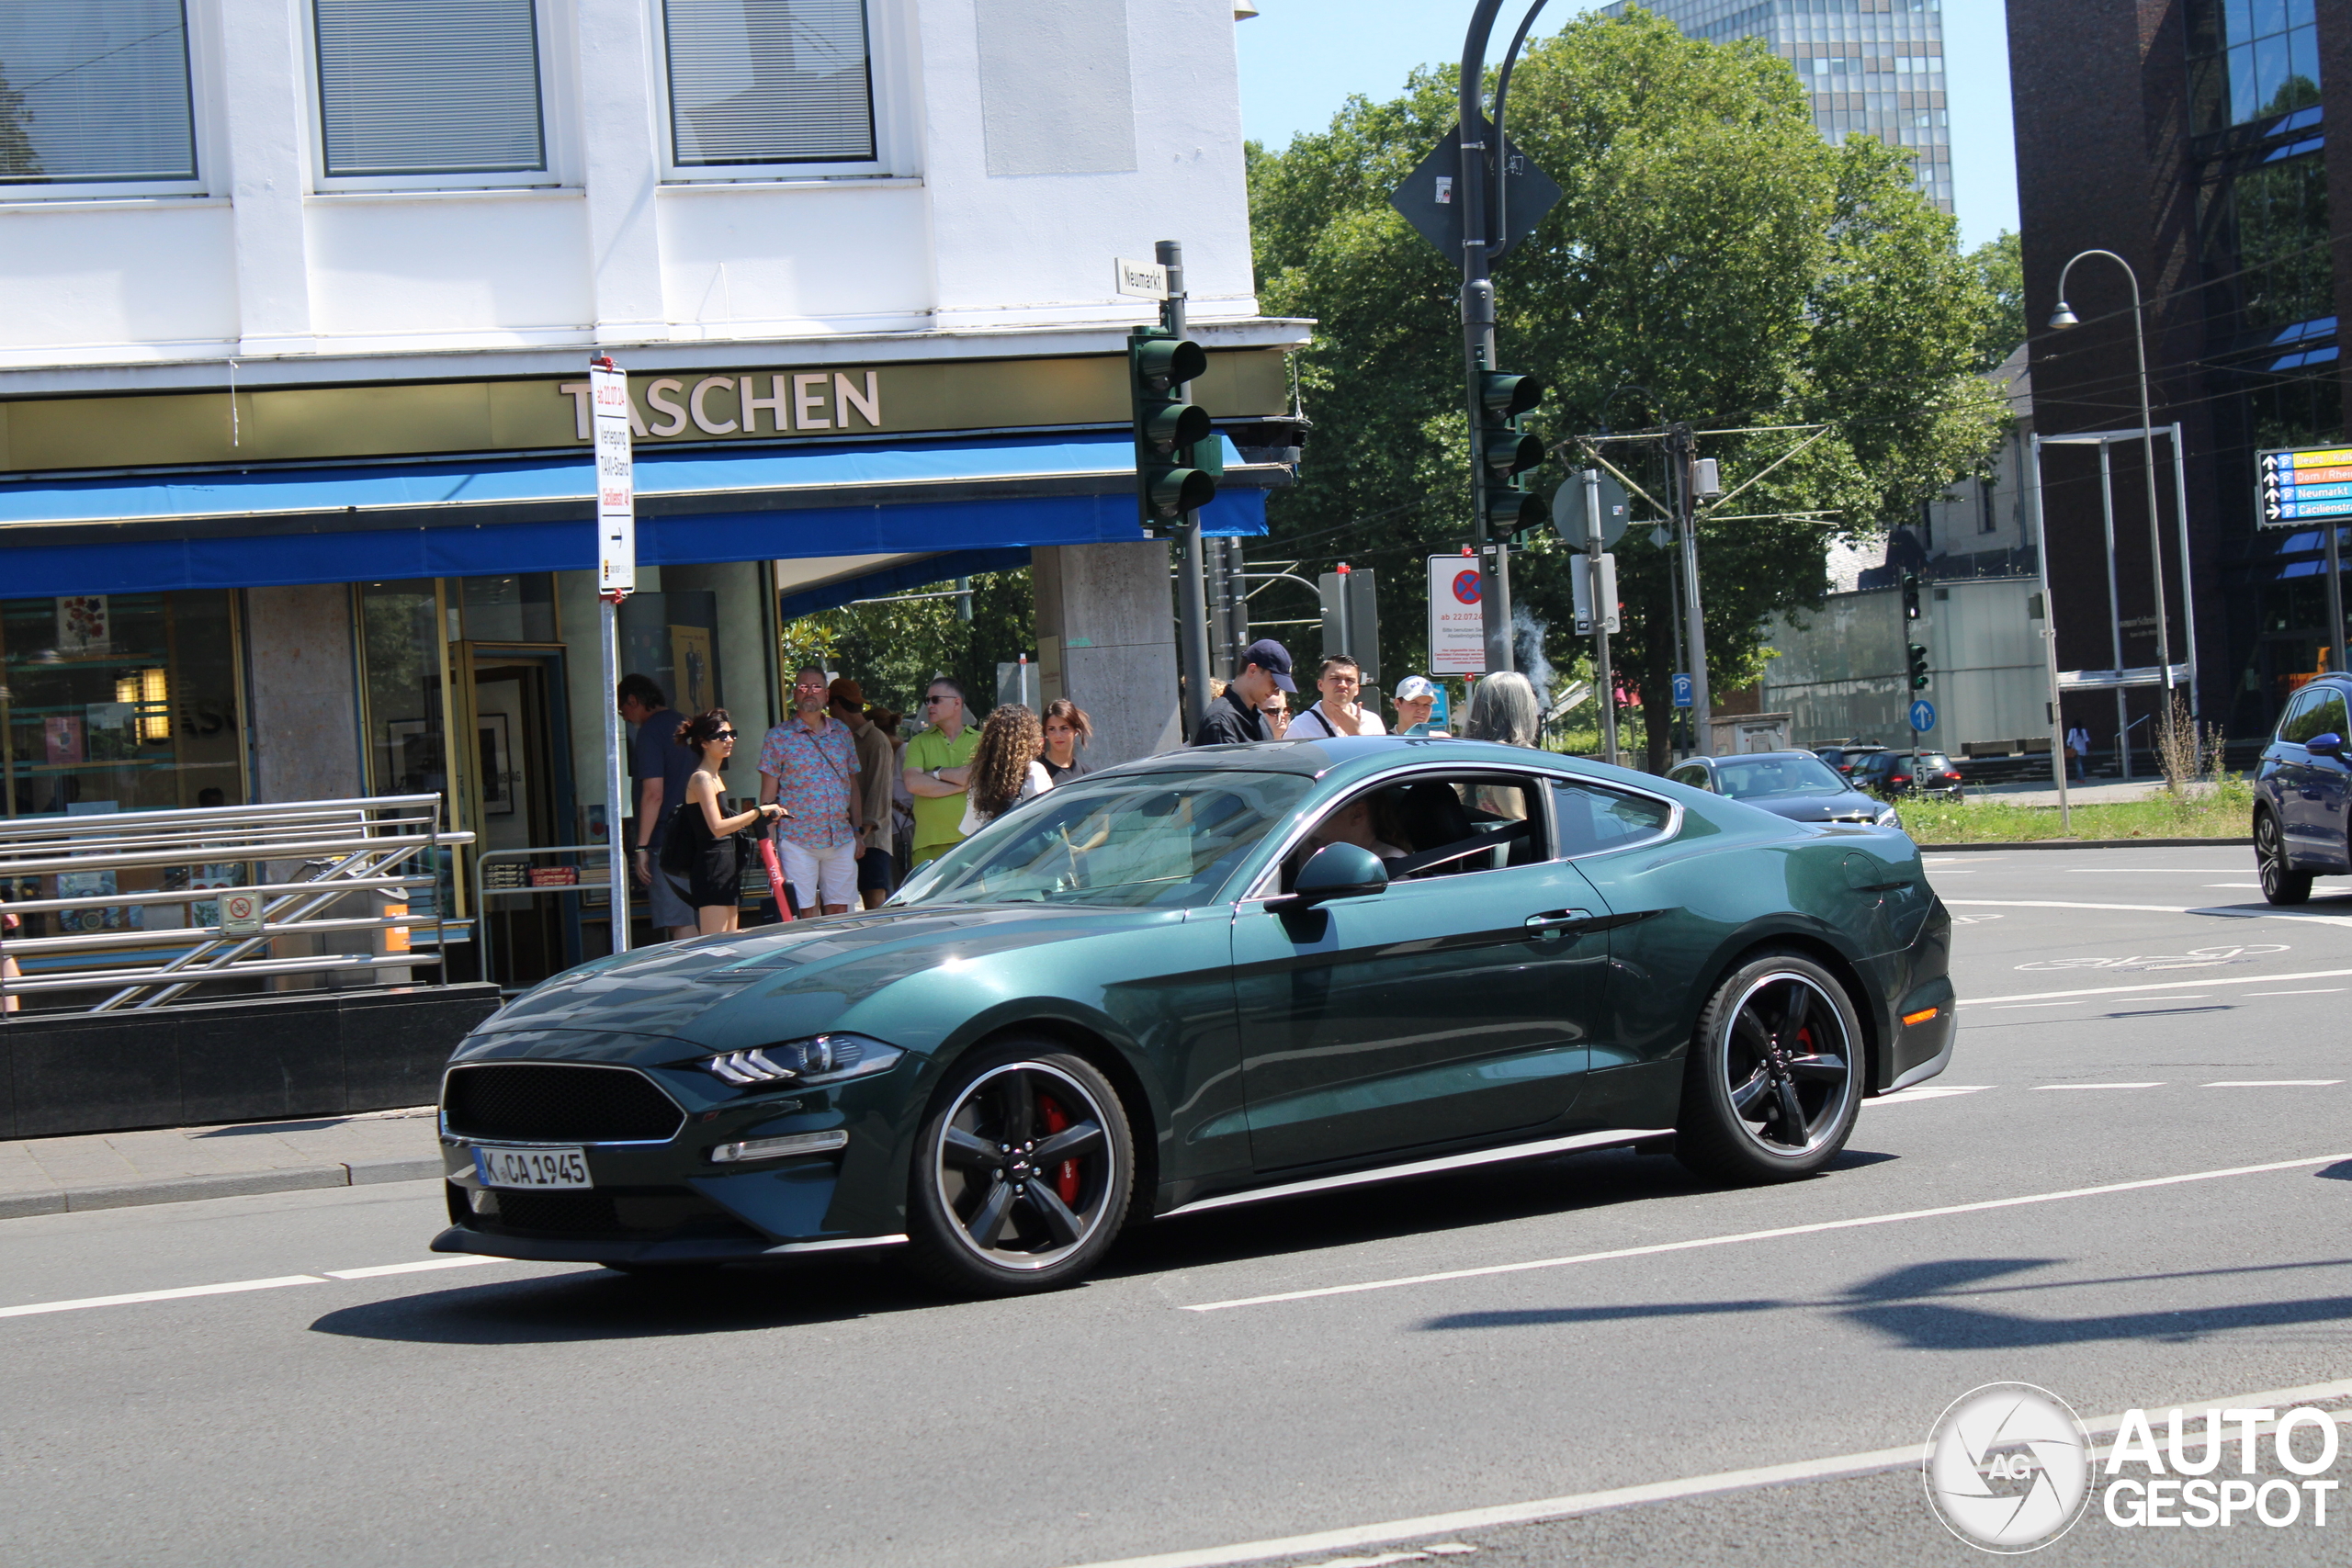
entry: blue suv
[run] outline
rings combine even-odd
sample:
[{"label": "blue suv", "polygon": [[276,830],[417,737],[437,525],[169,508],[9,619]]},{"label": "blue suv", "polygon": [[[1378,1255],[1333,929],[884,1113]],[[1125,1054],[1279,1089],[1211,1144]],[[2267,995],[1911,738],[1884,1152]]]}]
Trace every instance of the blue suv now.
[{"label": "blue suv", "polygon": [[2302,687],[2290,700],[2256,772],[2253,829],[2262,889],[2270,905],[2297,905],[2307,901],[2315,874],[2352,874],[2352,846],[2346,843],[2347,795],[2352,795],[2352,769],[2345,756],[2347,736],[2352,736],[2352,675],[2322,676]]}]

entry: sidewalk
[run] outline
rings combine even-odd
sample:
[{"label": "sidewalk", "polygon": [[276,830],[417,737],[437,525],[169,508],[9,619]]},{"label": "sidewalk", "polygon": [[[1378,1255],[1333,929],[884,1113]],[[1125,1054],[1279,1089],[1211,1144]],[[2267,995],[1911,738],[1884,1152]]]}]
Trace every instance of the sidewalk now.
[{"label": "sidewalk", "polygon": [[[2163,792],[2166,785],[2161,778],[2153,780],[2111,781],[2068,784],[2067,795],[2070,805],[2125,803],[2147,800]],[[2046,781],[1968,785],[1967,795],[1973,799],[1997,799],[2008,805],[2056,807],[2060,800],[2055,786]]]},{"label": "sidewalk", "polygon": [[428,1106],[349,1116],[68,1136],[0,1143],[0,1220],[30,1215],[266,1192],[439,1178],[442,1172],[435,1108]]}]

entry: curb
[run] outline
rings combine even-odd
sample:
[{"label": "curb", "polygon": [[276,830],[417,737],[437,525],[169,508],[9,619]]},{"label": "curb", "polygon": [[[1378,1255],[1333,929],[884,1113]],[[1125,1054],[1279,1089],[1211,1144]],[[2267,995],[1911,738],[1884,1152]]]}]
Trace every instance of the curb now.
[{"label": "curb", "polygon": [[45,1191],[0,1195],[0,1220],[32,1216],[316,1189],[358,1186],[441,1178],[444,1167],[438,1157],[416,1159],[384,1159],[254,1171],[187,1176],[134,1182],[54,1189]]},{"label": "curb", "polygon": [[1995,852],[2017,850],[2068,850],[2170,847],[2214,847],[2252,846],[2252,837],[2237,838],[2144,837],[2141,838],[2095,840],[2049,840],[1924,844],[1917,845],[1922,852]]}]

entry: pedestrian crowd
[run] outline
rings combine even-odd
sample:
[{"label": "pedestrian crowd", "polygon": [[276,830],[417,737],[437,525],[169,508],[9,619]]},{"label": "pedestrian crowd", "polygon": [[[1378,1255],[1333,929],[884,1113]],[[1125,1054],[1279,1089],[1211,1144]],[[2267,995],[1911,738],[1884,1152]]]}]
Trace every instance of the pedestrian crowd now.
[{"label": "pedestrian crowd", "polygon": [[[729,797],[724,773],[744,739],[721,707],[689,716],[673,709],[651,677],[633,672],[617,684],[617,710],[633,729],[628,756],[635,790],[631,866],[657,927],[672,940],[738,930],[746,868],[769,857],[796,919],[879,907],[904,879],[1023,801],[1090,772],[1084,753],[1095,732],[1087,712],[1067,697],[1052,700],[1040,715],[1021,704],[1001,704],[975,724],[963,683],[944,674],[928,683],[918,728],[901,737],[902,716],[866,700],[860,682],[808,664],[794,672],[789,716],[760,739],[756,800]],[[1232,682],[1214,683],[1212,705],[1192,745],[1391,734],[1374,693],[1365,694],[1361,665],[1346,654],[1324,658],[1316,674],[1317,699],[1292,715],[1288,698],[1298,691],[1288,649],[1268,637],[1250,644]],[[1523,676],[1501,675],[1478,683],[1464,733],[1522,746],[1534,744],[1534,695]],[[1444,737],[1434,682],[1411,674],[1396,686],[1394,734]]]},{"label": "pedestrian crowd", "polygon": [[690,717],[669,705],[659,684],[643,673],[625,676],[616,689],[617,710],[634,730],[628,755],[635,789],[631,871],[663,936],[675,940],[739,929],[744,871],[771,843],[794,918],[879,907],[905,878],[1023,799],[1090,770],[1082,753],[1094,730],[1086,711],[1065,697],[1047,704],[1043,717],[1020,704],[999,705],[978,726],[970,722],[964,686],[951,676],[935,678],[925,691],[922,728],[910,738],[899,735],[903,716],[866,701],[861,683],[810,665],[795,671],[788,716],[765,733],[757,750],[758,796],[731,809],[723,773],[741,738],[726,709],[714,708]]}]

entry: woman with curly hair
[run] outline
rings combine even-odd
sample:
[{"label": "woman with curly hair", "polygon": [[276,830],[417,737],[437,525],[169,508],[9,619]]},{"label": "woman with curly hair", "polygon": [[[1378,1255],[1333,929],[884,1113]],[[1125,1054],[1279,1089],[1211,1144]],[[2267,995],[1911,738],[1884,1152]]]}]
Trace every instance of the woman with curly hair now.
[{"label": "woman with curly hair", "polygon": [[967,837],[1019,802],[1052,786],[1052,778],[1038,760],[1044,750],[1043,729],[1036,715],[1023,705],[1008,704],[996,707],[983,723],[968,771],[967,805],[961,829]]}]

